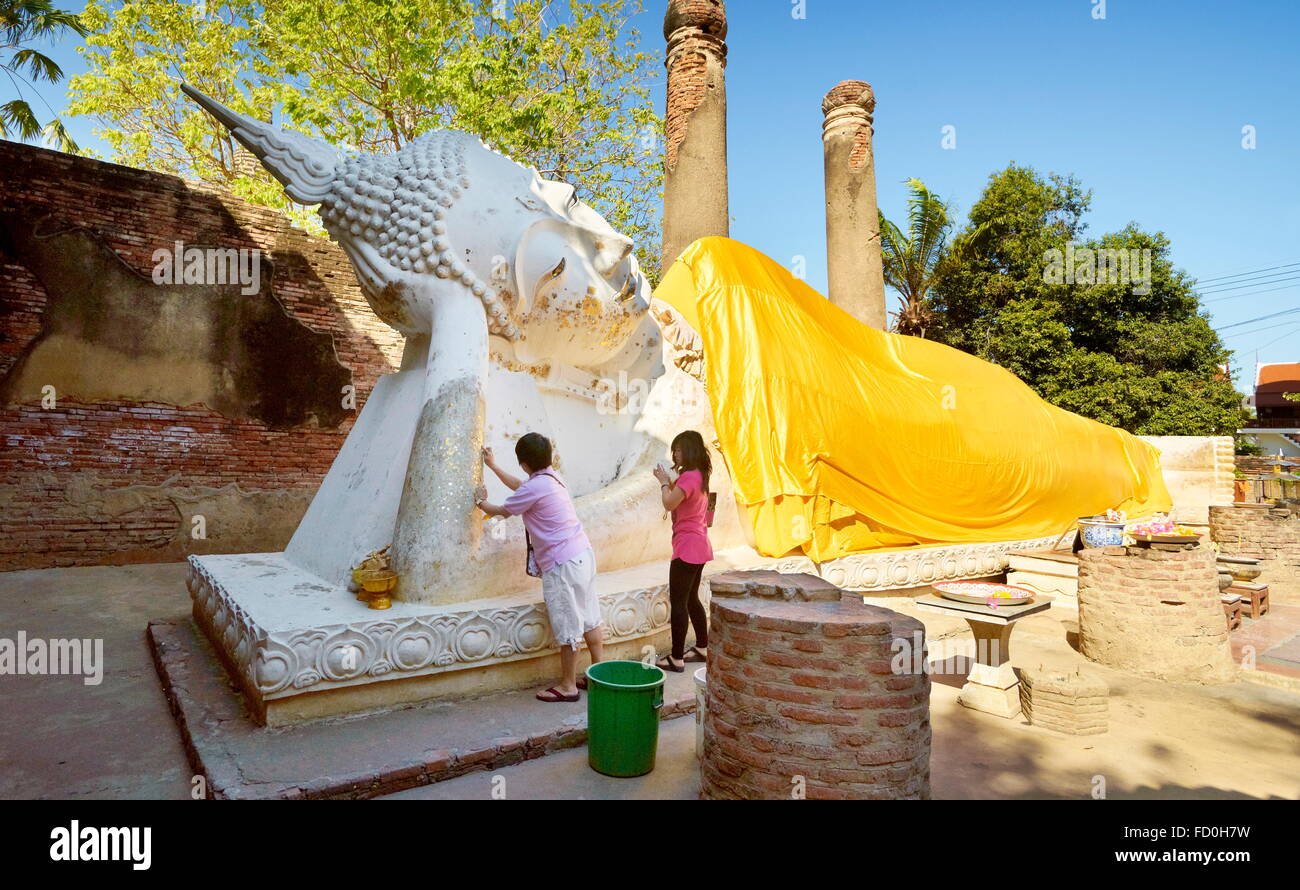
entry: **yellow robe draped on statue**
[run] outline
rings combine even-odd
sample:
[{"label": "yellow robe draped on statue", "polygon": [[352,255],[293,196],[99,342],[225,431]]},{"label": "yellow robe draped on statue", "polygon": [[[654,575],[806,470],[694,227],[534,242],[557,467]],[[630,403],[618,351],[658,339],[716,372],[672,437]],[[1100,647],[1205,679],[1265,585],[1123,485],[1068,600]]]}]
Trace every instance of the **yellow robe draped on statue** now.
[{"label": "yellow robe draped on statue", "polygon": [[755,249],[727,238],[709,237],[694,242],[670,268],[654,296],[673,306],[702,337],[708,390],[717,434],[740,503],[746,507],[759,553],[775,557],[801,552],[818,562],[865,550],[951,543],[1009,541],[1064,533],[1080,518],[1117,507],[1133,518],[1169,510],[1171,501],[1160,471],[1158,450],[1129,434],[1048,404],[1008,370],[933,341],[881,332],[861,323]]}]

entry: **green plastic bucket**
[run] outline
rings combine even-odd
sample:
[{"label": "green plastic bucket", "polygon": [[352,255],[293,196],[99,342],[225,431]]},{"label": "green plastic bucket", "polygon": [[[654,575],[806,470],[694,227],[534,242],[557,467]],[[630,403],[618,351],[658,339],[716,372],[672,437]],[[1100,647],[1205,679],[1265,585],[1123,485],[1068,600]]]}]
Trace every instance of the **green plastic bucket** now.
[{"label": "green plastic bucket", "polygon": [[652,771],[655,764],[659,727],[659,711],[663,704],[663,690],[666,677],[663,669],[637,661],[602,661],[587,668],[588,744],[590,767],[603,774],[618,777],[640,776]]}]

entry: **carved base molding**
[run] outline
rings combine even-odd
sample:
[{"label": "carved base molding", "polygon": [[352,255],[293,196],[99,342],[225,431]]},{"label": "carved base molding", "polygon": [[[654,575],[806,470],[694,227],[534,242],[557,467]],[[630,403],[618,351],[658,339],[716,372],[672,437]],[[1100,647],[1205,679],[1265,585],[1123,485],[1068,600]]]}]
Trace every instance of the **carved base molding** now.
[{"label": "carved base molding", "polygon": [[[477,669],[508,666],[557,654],[540,592],[440,606],[394,601],[391,610],[371,610],[343,588],[330,585],[275,554],[191,556],[187,585],[193,601],[194,615],[243,686],[257,712],[264,717],[271,703],[302,695]],[[600,575],[598,587],[607,644],[627,643],[651,637],[668,627],[667,564]],[[377,692],[374,702],[349,697],[350,710],[364,710],[396,703],[390,691]],[[529,683],[528,671],[503,670],[503,676]],[[456,689],[486,690],[494,684],[478,682],[475,686],[456,685]]]},{"label": "carved base molding", "polygon": [[1061,535],[1017,541],[935,546],[897,551],[870,552],[855,554],[826,562],[819,565],[804,557],[790,557],[774,560],[764,560],[745,565],[745,569],[770,569],[785,573],[812,573],[842,589],[865,592],[926,586],[935,582],[984,577],[1007,571],[1009,554],[1019,551],[1071,547],[1075,531]]}]

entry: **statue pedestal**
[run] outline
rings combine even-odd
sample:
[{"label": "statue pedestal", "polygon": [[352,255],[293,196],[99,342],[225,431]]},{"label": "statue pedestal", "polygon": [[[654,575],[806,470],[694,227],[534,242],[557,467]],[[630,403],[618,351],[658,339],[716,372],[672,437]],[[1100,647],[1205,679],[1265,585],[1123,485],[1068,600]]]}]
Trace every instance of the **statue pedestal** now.
[{"label": "statue pedestal", "polygon": [[[371,610],[342,585],[333,584],[290,561],[283,553],[191,556],[188,584],[195,619],[242,687],[256,719],[269,726],[282,726],[327,716],[359,713],[431,700],[463,697],[553,682],[559,675],[558,648],[553,644],[538,581],[533,589],[503,597],[473,599],[440,605],[395,600],[388,610]],[[834,584],[862,592],[923,586],[934,581],[989,576],[1005,569],[1008,552],[1045,546],[1043,539],[862,553],[818,566],[803,557],[767,559],[746,546],[717,551],[705,577],[737,569],[817,574]],[[597,575],[607,658],[640,660],[647,645],[661,652],[669,644],[668,559]],[[707,604],[707,582],[701,592]]]},{"label": "statue pedestal", "polygon": [[[271,727],[334,715],[357,713],[435,699],[454,698],[553,682],[559,674],[558,650],[553,641],[539,589],[501,598],[486,598],[439,606],[395,600],[388,610],[372,610],[346,589],[326,582],[289,562],[282,553],[190,557],[189,585],[195,618],[243,689],[257,720]],[[607,658],[641,659],[646,645],[662,649],[668,641],[667,561],[599,575],[597,582],[605,628]]]}]

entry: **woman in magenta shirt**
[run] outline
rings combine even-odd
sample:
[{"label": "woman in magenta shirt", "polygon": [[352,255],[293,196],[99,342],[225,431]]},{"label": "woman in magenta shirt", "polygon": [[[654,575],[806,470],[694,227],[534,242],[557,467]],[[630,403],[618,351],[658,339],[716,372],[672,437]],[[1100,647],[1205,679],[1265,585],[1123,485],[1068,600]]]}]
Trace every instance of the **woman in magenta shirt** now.
[{"label": "woman in magenta shirt", "polygon": [[[672,649],[670,655],[659,660],[658,665],[665,670],[683,672],[687,662],[706,662],[708,640],[707,615],[698,596],[704,565],[714,557],[708,537],[708,506],[711,460],[700,433],[689,429],[675,437],[671,445],[674,468],[678,475],[675,481],[662,467],[656,467],[654,473],[660,483],[663,507],[673,513],[672,558],[669,571],[670,615]],[[688,623],[694,627],[695,643],[689,652],[684,650]]]}]

